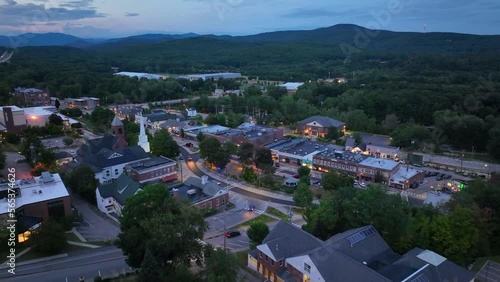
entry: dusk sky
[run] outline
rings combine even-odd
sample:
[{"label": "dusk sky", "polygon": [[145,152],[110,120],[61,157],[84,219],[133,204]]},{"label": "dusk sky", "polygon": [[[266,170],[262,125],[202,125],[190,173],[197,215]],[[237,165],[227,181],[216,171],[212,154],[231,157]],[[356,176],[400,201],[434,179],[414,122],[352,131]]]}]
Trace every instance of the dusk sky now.
[{"label": "dusk sky", "polygon": [[31,1],[19,0],[0,0],[0,35],[12,35],[29,32],[39,33],[52,32],[60,32],[88,38],[116,37],[146,33],[183,33],[244,35],[281,30],[313,29],[343,23],[355,24],[370,28],[398,31],[444,31],[479,34],[500,34],[500,0],[359,0],[349,1],[327,0],[144,0],[35,0]]}]

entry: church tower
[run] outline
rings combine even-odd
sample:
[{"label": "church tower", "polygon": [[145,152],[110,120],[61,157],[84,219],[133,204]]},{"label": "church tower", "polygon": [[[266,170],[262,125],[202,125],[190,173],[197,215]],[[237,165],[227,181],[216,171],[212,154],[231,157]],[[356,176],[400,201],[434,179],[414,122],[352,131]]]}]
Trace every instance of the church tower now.
[{"label": "church tower", "polygon": [[144,118],[141,114],[140,119],[140,134],[138,140],[138,145],[142,147],[143,148],[145,152],[149,153],[150,151],[150,144],[148,140],[148,137],[145,132]]},{"label": "church tower", "polygon": [[118,137],[118,141],[117,142],[113,147],[113,149],[118,148],[125,147],[127,146],[125,130],[124,125],[117,115],[115,116],[111,124],[113,133],[114,136]]}]

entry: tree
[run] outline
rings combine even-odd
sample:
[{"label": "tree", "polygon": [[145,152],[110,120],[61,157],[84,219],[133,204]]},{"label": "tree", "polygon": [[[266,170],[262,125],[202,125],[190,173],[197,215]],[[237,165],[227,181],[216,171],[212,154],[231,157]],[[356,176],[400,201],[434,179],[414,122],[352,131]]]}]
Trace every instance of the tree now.
[{"label": "tree", "polygon": [[264,239],[269,233],[269,228],[265,223],[261,221],[257,221],[257,222],[252,223],[247,231],[247,234],[251,242],[254,247],[260,245]]},{"label": "tree", "polygon": [[330,127],[328,130],[328,132],[325,137],[327,140],[332,141],[336,140],[342,136],[341,132],[335,127]]},{"label": "tree", "polygon": [[245,143],[240,144],[236,153],[242,163],[247,165],[251,163],[253,158],[254,150],[254,146],[253,144],[248,142],[243,142]]},{"label": "tree", "polygon": [[209,125],[214,125],[218,123],[217,116],[211,113],[209,113],[205,119],[205,123]]},{"label": "tree", "polygon": [[120,248],[127,257],[127,263],[133,267],[140,267],[145,260],[146,250],[150,249],[150,254],[163,271],[162,278],[174,274],[176,270],[183,266],[189,267],[192,260],[200,264],[203,256],[203,247],[199,242],[208,227],[200,210],[185,203],[178,201],[171,196],[169,191],[163,185],[155,184],[144,187],[141,192],[128,198],[120,219],[120,227],[121,231],[115,244]]},{"label": "tree", "polygon": [[163,128],[155,133],[151,141],[151,151],[154,155],[159,156],[164,156],[170,158],[176,158],[180,154],[180,150],[178,145],[173,139],[170,134],[166,129]]},{"label": "tree", "polygon": [[202,134],[204,133],[200,131],[197,135],[196,138],[198,142],[202,142],[205,138],[204,134]]},{"label": "tree", "polygon": [[237,150],[238,149],[236,145],[230,142],[225,142],[222,146],[225,151],[230,155],[232,155],[236,154]]},{"label": "tree", "polygon": [[243,168],[242,177],[241,175],[242,179],[243,179],[248,182],[251,183],[255,182],[257,180],[257,176],[254,171],[253,168],[249,167],[245,167]]},{"label": "tree", "polygon": [[222,282],[220,281],[229,282],[235,282],[237,281],[239,266],[235,256],[233,253],[229,253],[219,248],[211,253],[206,259],[206,269],[208,273],[208,282]]},{"label": "tree", "polygon": [[61,117],[59,115],[52,113],[49,117],[49,124],[60,126],[64,125],[63,124],[63,121]]},{"label": "tree", "polygon": [[162,273],[161,265],[158,262],[153,254],[153,250],[150,249],[152,248],[147,248],[144,256],[144,260],[142,262],[139,274],[139,280],[142,281],[146,282],[151,281],[161,281]]},{"label": "tree", "polygon": [[377,171],[375,174],[374,178],[374,182],[379,183],[385,182],[383,181],[385,180],[384,177],[380,171]]},{"label": "tree", "polygon": [[335,233],[340,216],[334,202],[333,198],[333,194],[329,193],[323,195],[322,199],[319,205],[313,207],[306,210],[305,214],[305,218],[307,223],[304,226],[304,230],[323,240],[327,240]]},{"label": "tree", "polygon": [[75,192],[79,194],[90,202],[95,204],[95,192],[100,182],[95,178],[95,173],[90,167],[86,166],[80,166],[73,171],[65,177],[64,181],[67,187],[71,188]]},{"label": "tree", "polygon": [[59,109],[61,104],[60,103],[59,99],[56,99],[55,102],[55,106],[58,111]]},{"label": "tree", "polygon": [[180,132],[180,136],[181,138],[185,138],[185,132],[183,128],[181,128]]},{"label": "tree", "polygon": [[199,143],[200,153],[199,153],[201,157],[205,158],[206,161],[212,164],[215,164],[215,160],[217,159],[216,155],[220,152],[221,148],[221,145],[218,139],[217,139],[213,137],[208,137]]},{"label": "tree", "polygon": [[256,151],[255,156],[255,163],[256,167],[262,170],[267,172],[272,171],[273,168],[274,170],[274,165],[273,167],[274,162],[272,158],[272,154],[270,149],[266,148],[261,148]]},{"label": "tree", "polygon": [[295,204],[300,207],[308,207],[312,204],[313,198],[313,194],[308,185],[304,183],[299,183],[294,193],[293,198]]},{"label": "tree", "polygon": [[301,178],[305,176],[310,176],[311,169],[309,167],[305,166],[300,166],[297,171],[299,176],[299,178]]},{"label": "tree", "polygon": [[40,228],[35,231],[31,236],[29,241],[34,251],[40,253],[48,255],[57,253],[65,249],[68,245],[63,226],[54,220],[50,220],[42,224]]},{"label": "tree", "polygon": [[0,147],[0,170],[5,168],[6,160],[6,156],[5,152],[4,152],[2,147]]},{"label": "tree", "polygon": [[322,187],[326,190],[329,191],[337,190],[341,188],[348,187],[353,187],[354,183],[354,178],[342,172],[334,171],[330,171],[323,175],[321,182]]}]

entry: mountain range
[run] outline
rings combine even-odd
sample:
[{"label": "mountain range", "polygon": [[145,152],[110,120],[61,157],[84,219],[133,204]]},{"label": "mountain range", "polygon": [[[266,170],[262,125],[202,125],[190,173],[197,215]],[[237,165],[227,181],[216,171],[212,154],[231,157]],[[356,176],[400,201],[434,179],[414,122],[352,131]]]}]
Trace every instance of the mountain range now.
[{"label": "mountain range", "polygon": [[110,50],[185,39],[192,38],[208,38],[228,42],[263,44],[300,44],[335,45],[344,44],[346,48],[354,47],[359,48],[364,48],[369,45],[370,49],[432,51],[436,50],[461,52],[480,51],[500,51],[500,35],[491,36],[440,32],[427,33],[407,32],[396,32],[381,30],[374,30],[355,25],[345,24],[339,24],[333,26],[311,30],[296,30],[271,32],[245,36],[213,35],[201,35],[193,33],[181,34],[147,34],[111,39],[87,39],[60,33],[33,34],[29,33],[16,36],[0,36],[0,46],[11,48],[30,46],[65,46],[84,49]]}]

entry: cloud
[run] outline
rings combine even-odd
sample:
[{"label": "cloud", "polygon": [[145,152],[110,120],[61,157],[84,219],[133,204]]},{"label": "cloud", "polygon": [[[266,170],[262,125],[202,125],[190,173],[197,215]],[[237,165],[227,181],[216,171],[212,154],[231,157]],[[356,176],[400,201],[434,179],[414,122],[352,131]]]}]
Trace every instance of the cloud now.
[{"label": "cloud", "polygon": [[60,4],[61,7],[76,8],[85,8],[90,7],[94,0],[72,0],[64,3]]},{"label": "cloud", "polygon": [[138,13],[126,13],[125,16],[128,17],[135,17],[141,15]]},{"label": "cloud", "polygon": [[291,18],[310,18],[325,17],[329,17],[341,15],[345,15],[345,12],[335,11],[331,11],[323,9],[295,9],[283,15],[284,17]]},{"label": "cloud", "polygon": [[5,5],[0,5],[0,25],[9,25],[13,26],[32,25],[56,21],[70,21],[91,18],[99,18],[106,17],[106,15],[98,12],[95,8],[90,7],[84,8],[76,8],[77,2],[80,5],[88,5],[93,1],[70,1],[75,8],[61,7],[66,4],[59,5],[59,7],[48,7],[44,4],[33,4],[35,3],[19,4],[12,0],[7,0]]}]

